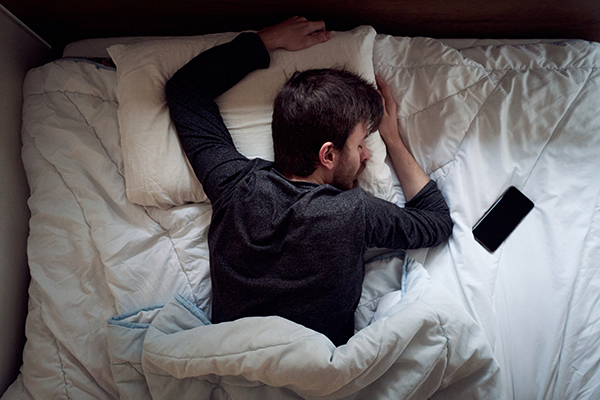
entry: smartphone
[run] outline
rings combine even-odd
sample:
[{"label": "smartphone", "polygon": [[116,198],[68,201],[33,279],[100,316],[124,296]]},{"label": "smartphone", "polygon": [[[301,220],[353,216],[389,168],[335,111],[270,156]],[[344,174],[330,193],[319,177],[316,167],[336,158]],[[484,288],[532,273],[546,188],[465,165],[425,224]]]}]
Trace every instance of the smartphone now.
[{"label": "smartphone", "polygon": [[515,187],[511,186],[495,203],[474,226],[472,231],[475,238],[485,249],[492,253],[499,247],[525,217],[534,208],[534,203]]}]

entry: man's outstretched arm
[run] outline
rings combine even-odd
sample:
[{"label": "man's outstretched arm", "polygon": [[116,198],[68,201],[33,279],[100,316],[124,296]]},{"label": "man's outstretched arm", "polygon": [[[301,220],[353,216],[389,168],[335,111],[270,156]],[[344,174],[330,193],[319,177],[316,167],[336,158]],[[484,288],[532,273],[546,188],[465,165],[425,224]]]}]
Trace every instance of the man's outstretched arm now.
[{"label": "man's outstretched arm", "polygon": [[215,201],[228,186],[238,181],[234,178],[249,161],[236,150],[230,135],[221,117],[218,107],[213,99],[230,88],[255,69],[268,67],[270,62],[269,52],[276,49],[299,50],[328,40],[332,35],[324,30],[324,22],[310,22],[304,18],[294,17],[273,26],[261,30],[258,34],[250,33],[242,33],[231,42],[210,49],[197,56],[177,72],[166,85],[166,95],[169,109],[183,148],[195,172],[211,201]]},{"label": "man's outstretched arm", "polygon": [[[406,199],[406,204],[401,213],[394,207],[380,205],[387,210],[379,212],[370,223],[384,228],[374,229],[372,239],[378,246],[387,247],[415,248],[435,246],[448,238],[451,234],[453,224],[447,204],[435,182],[430,179],[407,149],[399,135],[397,117],[397,105],[388,86],[380,77],[376,76],[376,81],[384,103],[384,114],[379,131],[385,143]],[[377,221],[383,215],[383,220]],[[389,224],[390,220],[395,223]],[[386,216],[387,211],[390,215]]]},{"label": "man's outstretched arm", "polygon": [[397,117],[397,105],[393,97],[389,86],[380,77],[376,76],[376,80],[378,88],[382,96],[384,105],[384,115],[380,126],[379,131],[385,143],[396,173],[400,181],[406,200],[409,201],[426,186],[430,179],[407,149],[399,135]]},{"label": "man's outstretched arm", "polygon": [[259,37],[252,33],[242,33],[230,42],[210,49],[198,55],[176,73],[167,83],[165,90],[169,110],[183,149],[195,173],[212,203],[216,201],[227,188],[226,182],[235,181],[235,175],[247,165],[248,160],[236,150],[229,132],[224,123],[214,99],[255,69],[269,67],[270,57]]}]

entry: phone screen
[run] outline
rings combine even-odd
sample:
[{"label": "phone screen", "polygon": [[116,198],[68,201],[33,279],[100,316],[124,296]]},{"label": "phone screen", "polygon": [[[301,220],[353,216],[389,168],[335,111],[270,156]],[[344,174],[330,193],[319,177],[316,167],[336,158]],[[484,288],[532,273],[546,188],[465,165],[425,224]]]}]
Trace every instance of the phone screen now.
[{"label": "phone screen", "polygon": [[529,199],[515,187],[511,186],[500,198],[486,213],[473,228],[473,234],[475,238],[484,248],[493,253],[502,243],[531,210],[534,206],[533,202]]}]

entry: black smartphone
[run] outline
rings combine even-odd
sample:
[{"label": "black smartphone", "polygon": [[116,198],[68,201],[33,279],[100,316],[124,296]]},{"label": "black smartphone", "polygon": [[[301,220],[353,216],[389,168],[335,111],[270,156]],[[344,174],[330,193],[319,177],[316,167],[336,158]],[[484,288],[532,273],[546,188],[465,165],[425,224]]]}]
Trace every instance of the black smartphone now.
[{"label": "black smartphone", "polygon": [[478,242],[491,253],[495,251],[533,208],[534,206],[533,202],[514,186],[511,186],[495,203],[484,215],[473,228],[473,235]]}]

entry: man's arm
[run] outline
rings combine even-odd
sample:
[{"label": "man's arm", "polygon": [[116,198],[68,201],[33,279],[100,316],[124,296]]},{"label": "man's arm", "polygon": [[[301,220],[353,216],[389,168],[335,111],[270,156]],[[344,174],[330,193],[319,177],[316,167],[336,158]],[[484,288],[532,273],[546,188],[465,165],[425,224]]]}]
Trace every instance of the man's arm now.
[{"label": "man's arm", "polygon": [[[453,224],[447,204],[435,182],[430,179],[407,149],[399,135],[397,117],[397,105],[388,86],[380,77],[376,76],[376,81],[384,102],[384,114],[379,131],[385,143],[407,201],[401,213],[393,207],[387,207],[387,211],[376,213],[384,218],[378,221],[376,216],[370,223],[375,225],[379,224],[380,228],[373,230],[373,241],[381,245],[408,248],[414,248],[435,246],[448,238],[451,234]],[[391,214],[386,217],[386,212]]]},{"label": "man's arm", "polygon": [[258,34],[250,33],[242,33],[231,42],[210,49],[197,56],[177,72],[166,85],[166,95],[169,109],[183,148],[196,174],[209,198],[214,201],[229,187],[237,182],[236,178],[247,164],[248,160],[236,150],[230,135],[221,117],[218,107],[213,99],[230,88],[255,69],[268,67],[270,62],[269,52],[276,49],[299,50],[327,40],[332,36],[326,31],[323,22],[309,22],[305,18],[293,17],[274,26],[261,30]]},{"label": "man's arm", "polygon": [[226,188],[225,182],[235,181],[235,176],[247,165],[248,160],[235,149],[231,136],[222,119],[217,105],[213,99],[221,94],[255,69],[268,67],[270,60],[269,54],[258,36],[251,33],[242,33],[230,42],[210,49],[200,54],[179,70],[168,82],[165,89],[170,113],[185,153],[210,200],[214,202]]},{"label": "man's arm", "polygon": [[392,95],[389,87],[380,77],[376,76],[376,80],[378,88],[382,96],[384,105],[384,115],[380,126],[379,131],[385,143],[396,173],[398,177],[407,201],[411,200],[413,197],[423,189],[430,179],[406,148],[398,132],[397,113],[397,105]]},{"label": "man's arm", "polygon": [[403,208],[378,198],[369,197],[367,201],[366,217],[367,247],[373,247],[411,249],[436,246],[446,240],[451,235],[453,224],[446,202],[434,181],[430,180]]}]

